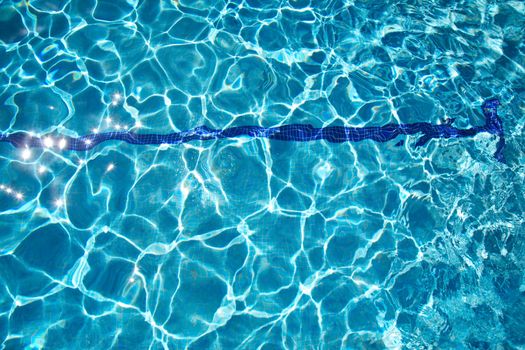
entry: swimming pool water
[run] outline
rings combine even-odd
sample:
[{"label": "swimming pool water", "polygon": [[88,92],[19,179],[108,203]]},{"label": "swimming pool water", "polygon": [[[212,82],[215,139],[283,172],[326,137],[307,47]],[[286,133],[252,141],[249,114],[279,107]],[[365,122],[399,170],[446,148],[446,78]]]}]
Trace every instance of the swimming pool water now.
[{"label": "swimming pool water", "polygon": [[[525,347],[524,139],[525,85],[525,5],[518,1],[269,1],[38,0],[0,2],[0,135],[32,135],[42,148],[19,147],[0,141],[0,348],[5,349],[445,349],[519,349]],[[415,148],[422,134],[400,135],[394,140],[333,143],[321,140],[306,143],[242,137],[192,141],[182,144],[136,145],[110,140],[87,151],[69,151],[67,142],[81,136],[111,133],[169,134],[206,126],[215,131],[254,125],[259,130],[293,124],[309,124],[316,128],[364,128],[421,123],[467,129],[486,124],[481,103],[497,97],[506,141],[503,162],[497,160],[498,136],[482,132],[470,138],[435,138]]]}]

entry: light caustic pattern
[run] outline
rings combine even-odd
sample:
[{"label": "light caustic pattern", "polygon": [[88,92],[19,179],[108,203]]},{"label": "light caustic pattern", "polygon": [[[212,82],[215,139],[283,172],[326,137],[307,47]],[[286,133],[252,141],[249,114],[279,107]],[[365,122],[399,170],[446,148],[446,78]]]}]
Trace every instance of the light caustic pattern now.
[{"label": "light caustic pattern", "polygon": [[525,9],[519,1],[407,2],[374,1],[140,0],[38,0],[0,2],[0,163],[0,348],[69,349],[381,349],[524,348],[525,295],[524,180]]}]

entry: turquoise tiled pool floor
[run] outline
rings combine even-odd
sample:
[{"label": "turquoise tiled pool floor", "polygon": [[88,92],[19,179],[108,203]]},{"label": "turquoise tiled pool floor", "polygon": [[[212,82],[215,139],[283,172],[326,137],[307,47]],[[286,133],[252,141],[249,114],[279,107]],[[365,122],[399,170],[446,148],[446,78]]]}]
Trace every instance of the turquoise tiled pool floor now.
[{"label": "turquoise tiled pool floor", "polygon": [[[525,345],[524,187],[525,6],[519,1],[473,2],[269,1],[38,0],[0,2],[0,134],[24,133],[40,140],[42,148],[16,147],[0,141],[0,349],[522,349]],[[86,152],[68,150],[69,141],[82,136],[110,133],[170,134],[203,126],[217,131],[247,125],[269,128],[292,124],[309,124],[316,128],[342,126],[359,128],[422,123],[468,129],[485,124],[481,103],[493,97],[502,101],[498,110],[505,132],[504,164],[493,157],[498,148],[498,136],[483,132],[468,138],[435,138],[415,148],[421,134],[403,135],[389,142],[285,142],[263,138],[238,137],[176,144],[136,145],[111,140]]]}]

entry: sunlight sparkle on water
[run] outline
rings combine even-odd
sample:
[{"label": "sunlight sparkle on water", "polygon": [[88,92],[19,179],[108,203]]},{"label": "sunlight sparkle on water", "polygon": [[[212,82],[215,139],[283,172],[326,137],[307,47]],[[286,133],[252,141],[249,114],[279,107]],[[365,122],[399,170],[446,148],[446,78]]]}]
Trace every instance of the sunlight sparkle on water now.
[{"label": "sunlight sparkle on water", "polygon": [[53,147],[54,143],[53,139],[50,137],[46,137],[43,139],[43,143],[45,147],[49,148]]},{"label": "sunlight sparkle on water", "polygon": [[31,152],[29,148],[28,150],[27,148],[22,151],[22,157],[24,160],[28,160],[31,156]]}]

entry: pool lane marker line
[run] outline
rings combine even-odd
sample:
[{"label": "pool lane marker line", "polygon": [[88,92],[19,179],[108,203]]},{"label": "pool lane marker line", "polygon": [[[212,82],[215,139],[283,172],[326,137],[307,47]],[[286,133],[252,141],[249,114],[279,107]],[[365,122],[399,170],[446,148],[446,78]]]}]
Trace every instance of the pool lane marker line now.
[{"label": "pool lane marker line", "polygon": [[422,146],[432,139],[442,139],[472,137],[480,133],[489,133],[499,137],[494,157],[501,162],[505,162],[503,151],[505,144],[505,140],[502,122],[497,113],[497,108],[501,103],[496,99],[491,99],[483,102],[482,109],[485,119],[485,124],[481,126],[476,126],[466,129],[459,129],[453,126],[454,119],[447,119],[444,124],[434,124],[423,122],[407,124],[390,124],[374,127],[355,127],[333,126],[316,128],[309,124],[290,124],[267,128],[259,126],[240,126],[215,130],[203,125],[190,130],[166,134],[143,134],[132,132],[109,132],[95,133],[77,137],[45,135],[41,136],[35,136],[26,132],[0,133],[0,142],[8,142],[18,148],[51,148],[60,150],[81,151],[87,151],[106,141],[117,140],[126,142],[130,144],[145,145],[181,144],[197,140],[209,140],[231,138],[246,136],[253,138],[267,138],[273,140],[303,142],[322,140],[334,143],[351,142],[356,142],[368,139],[380,142],[387,142],[401,135],[422,134],[416,143],[416,147]]}]

